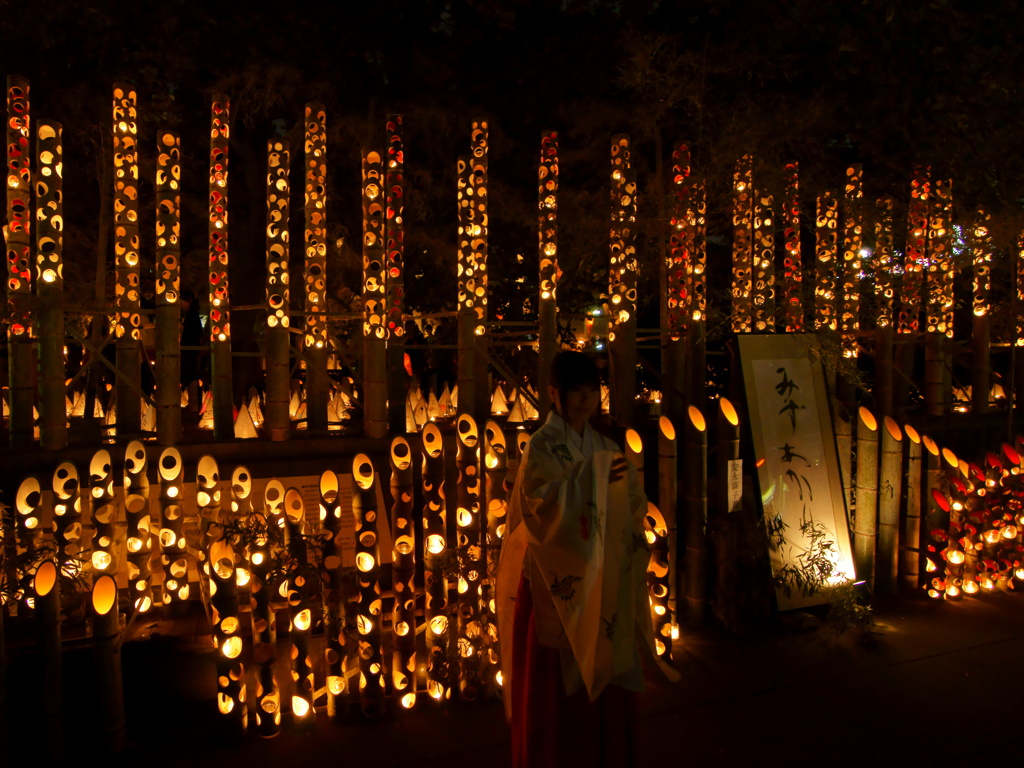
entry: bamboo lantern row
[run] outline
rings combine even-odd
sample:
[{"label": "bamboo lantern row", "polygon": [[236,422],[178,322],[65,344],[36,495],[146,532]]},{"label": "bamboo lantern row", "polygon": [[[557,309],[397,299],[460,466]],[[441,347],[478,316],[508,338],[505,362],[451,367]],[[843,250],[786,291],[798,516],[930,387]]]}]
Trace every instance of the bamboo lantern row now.
[{"label": "bamboo lantern row", "polygon": [[158,440],[164,444],[175,444],[181,437],[180,346],[180,188],[181,165],[179,136],[171,132],[160,132],[157,145],[156,192],[156,336],[157,428]]},{"label": "bamboo lantern row", "polygon": [[209,243],[209,326],[213,420],[214,435],[218,440],[233,437],[233,420],[229,275],[228,168],[229,161],[230,101],[226,95],[214,95],[211,107],[208,237]]},{"label": "bamboo lantern row", "polygon": [[548,390],[552,362],[557,351],[556,334],[557,291],[559,270],[558,259],[558,134],[552,130],[542,133],[541,142],[540,161],[538,169],[538,236],[539,282],[538,323],[538,381],[539,411],[542,418],[546,418],[551,402]]}]

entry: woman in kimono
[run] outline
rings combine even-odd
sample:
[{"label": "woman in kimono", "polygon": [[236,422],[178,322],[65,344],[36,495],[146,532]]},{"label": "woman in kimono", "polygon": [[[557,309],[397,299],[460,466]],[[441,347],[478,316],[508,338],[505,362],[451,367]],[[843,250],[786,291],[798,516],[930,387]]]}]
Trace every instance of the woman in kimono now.
[{"label": "woman in kimono", "polygon": [[554,359],[551,380],[552,411],[544,425],[531,437],[521,462],[512,495],[498,575],[497,600],[506,712],[512,731],[513,767],[632,765],[636,747],[636,692],[644,689],[638,641],[654,647],[646,579],[649,556],[643,524],[647,503],[634,468],[628,464],[618,446],[595,431],[588,422],[600,407],[600,380],[595,362],[583,353],[565,351]]}]

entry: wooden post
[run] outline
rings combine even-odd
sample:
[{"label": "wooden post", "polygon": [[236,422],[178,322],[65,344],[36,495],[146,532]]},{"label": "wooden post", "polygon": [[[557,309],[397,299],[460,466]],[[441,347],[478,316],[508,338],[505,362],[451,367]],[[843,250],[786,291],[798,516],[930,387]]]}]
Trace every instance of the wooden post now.
[{"label": "wooden post", "polygon": [[138,157],[136,113],[136,94],[133,86],[115,85],[113,110],[114,208],[114,250],[116,262],[116,319],[115,330],[117,362],[117,382],[115,388],[116,426],[118,437],[140,432],[142,399],[140,344],[141,340],[140,285]]},{"label": "wooden post", "polygon": [[732,299],[731,326],[734,333],[750,332],[752,328],[752,296],[753,228],[754,200],[753,177],[753,156],[745,154],[737,162],[736,169],[733,175],[733,203],[732,224],[733,230],[732,253]]},{"label": "wooden post", "polygon": [[[305,106],[305,153],[304,168],[305,196],[305,307],[306,315],[303,356],[306,362],[306,400],[307,430],[316,433],[327,433],[328,426],[329,379],[327,373],[327,362],[329,347],[326,313],[326,185],[327,181],[325,108],[322,104],[310,103]],[[383,248],[383,231],[378,233],[378,248]],[[376,203],[382,207],[383,196]]]},{"label": "wooden post", "polygon": [[974,223],[972,235],[973,267],[973,296],[972,359],[972,412],[977,413],[986,413],[989,408],[991,377],[990,302],[989,298],[992,251],[992,243],[989,228],[990,215],[980,210]]},{"label": "wooden post", "polygon": [[232,354],[230,321],[228,213],[228,181],[230,102],[227,96],[218,94],[213,97],[211,109],[211,131],[209,177],[209,315],[210,361],[214,436],[218,440],[232,439],[234,435],[232,380]]},{"label": "wooden post", "polygon": [[413,467],[411,450],[408,441],[399,435],[391,442],[391,529],[393,537],[392,573],[394,604],[392,623],[392,685],[394,698],[404,710],[414,708],[416,701],[417,656],[416,651],[416,603],[415,572],[416,568],[415,531],[413,516]]},{"label": "wooden post", "polygon": [[376,518],[376,474],[368,456],[359,453],[352,463],[353,498],[353,512],[355,519],[356,547],[356,565],[358,584],[358,606],[357,611],[358,651],[360,667],[360,698],[364,715],[375,716],[383,713],[383,661],[381,652],[382,616],[379,585],[380,565]]},{"label": "wooden post", "polygon": [[284,441],[290,435],[289,307],[289,261],[290,253],[288,224],[290,195],[289,184],[290,162],[290,149],[287,141],[275,139],[268,141],[267,183],[266,276],[267,325],[265,338],[266,378],[264,421],[265,432],[271,441]]},{"label": "wooden post", "polygon": [[32,340],[31,221],[32,216],[31,201],[32,190],[30,136],[29,82],[21,77],[10,75],[7,79],[7,175],[6,192],[7,214],[4,232],[7,252],[6,291],[11,313],[7,326],[10,414],[8,425],[10,444],[14,447],[29,446],[33,440],[34,365]]},{"label": "wooden post", "polygon": [[636,291],[638,264],[635,251],[636,191],[636,178],[631,162],[630,138],[624,134],[612,138],[611,163],[612,167],[611,182],[610,276],[609,299],[611,329],[609,335],[613,388],[612,414],[621,428],[633,426],[636,391]]},{"label": "wooden post", "polygon": [[685,589],[679,591],[686,596],[686,622],[690,627],[700,626],[704,621],[707,603],[707,517],[708,509],[707,486],[707,437],[705,420],[699,408],[691,405],[688,409],[688,417],[684,423],[683,441],[684,463],[684,474],[686,521]]},{"label": "wooden post", "polygon": [[55,450],[65,447],[67,440],[67,424],[65,384],[62,247],[63,243],[62,134],[60,123],[40,122],[36,136],[37,174],[36,282],[38,327],[40,442],[43,448]]},{"label": "wooden post", "polygon": [[785,184],[785,198],[782,214],[782,221],[785,243],[785,254],[783,260],[784,277],[781,300],[783,307],[783,319],[787,333],[798,333],[804,331],[803,276],[800,237],[799,171],[797,162],[787,163],[784,170]]},{"label": "wooden post", "polygon": [[157,265],[156,288],[156,377],[157,439],[161,445],[174,445],[181,437],[180,315],[180,138],[173,132],[161,132],[157,144],[156,196],[156,257]]},{"label": "wooden post", "polygon": [[921,483],[922,477],[922,438],[911,425],[905,425],[904,430],[907,440],[906,501],[906,513],[903,525],[900,565],[900,584],[909,593],[920,587],[920,573],[922,557],[922,505],[923,499]]},{"label": "wooden post", "polygon": [[897,423],[889,416],[883,418],[883,428],[881,432],[881,459],[878,480],[879,518],[876,575],[877,590],[881,594],[896,594],[898,580],[900,525],[900,510],[902,499],[903,457],[903,435]]},{"label": "wooden post", "polygon": [[109,574],[102,574],[95,580],[92,589],[91,611],[93,640],[98,690],[98,694],[93,700],[98,710],[100,726],[98,739],[101,752],[112,754],[120,752],[125,746],[125,727],[121,660],[120,623],[115,578]]},{"label": "wooden post", "polygon": [[880,417],[891,416],[893,412],[893,397],[894,311],[896,287],[897,283],[894,278],[893,217],[893,198],[881,198],[876,203],[880,215],[875,227],[875,287],[876,313],[874,406]]},{"label": "wooden post", "polygon": [[858,579],[866,582],[869,589],[874,590],[878,515],[878,425],[874,415],[862,406],[858,412],[856,435],[857,466],[855,492],[854,533],[854,563]]},{"label": "wooden post", "polygon": [[448,616],[447,580],[442,569],[447,550],[447,510],[443,486],[445,477],[444,450],[440,431],[434,423],[428,423],[421,433],[423,460],[422,472],[423,510],[424,576],[427,667],[426,691],[435,702],[447,701],[450,697],[448,654],[448,639],[449,635]]},{"label": "wooden post", "polygon": [[387,314],[385,280],[385,201],[383,193],[384,172],[381,154],[375,150],[363,150],[362,174],[363,246],[363,343],[364,354],[363,369],[364,431],[368,437],[384,437],[388,428],[387,349]]},{"label": "wooden post", "polygon": [[404,236],[404,153],[402,133],[402,116],[395,114],[387,117],[387,164],[385,181],[387,210],[385,227],[386,249],[385,287],[387,312],[387,382],[388,422],[390,431],[396,434],[404,432],[406,386],[407,376],[405,368],[405,287],[404,283],[405,263]]},{"label": "wooden post", "polygon": [[541,424],[546,419],[551,406],[549,391],[551,366],[558,348],[556,316],[557,310],[558,262],[558,133],[553,131],[544,131],[542,135],[538,182],[539,295],[538,312],[538,369],[537,374],[539,406],[538,411]]}]

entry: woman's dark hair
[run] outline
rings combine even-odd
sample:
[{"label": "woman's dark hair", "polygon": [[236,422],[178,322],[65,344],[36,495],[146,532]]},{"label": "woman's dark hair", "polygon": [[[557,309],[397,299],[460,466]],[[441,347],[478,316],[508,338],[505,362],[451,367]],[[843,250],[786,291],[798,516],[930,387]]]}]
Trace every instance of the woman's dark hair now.
[{"label": "woman's dark hair", "polygon": [[563,403],[567,393],[584,386],[592,386],[600,390],[601,382],[600,375],[596,362],[588,355],[578,351],[566,350],[558,353],[553,360],[551,369],[550,384],[558,391]]}]

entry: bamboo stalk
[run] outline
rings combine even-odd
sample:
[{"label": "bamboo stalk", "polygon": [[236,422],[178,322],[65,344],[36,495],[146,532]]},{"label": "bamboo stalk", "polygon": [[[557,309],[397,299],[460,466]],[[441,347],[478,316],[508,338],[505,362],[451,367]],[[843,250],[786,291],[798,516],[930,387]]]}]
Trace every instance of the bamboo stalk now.
[{"label": "bamboo stalk", "polygon": [[942,597],[945,591],[945,561],[942,552],[946,547],[949,512],[948,503],[935,501],[937,493],[942,499],[945,485],[942,481],[942,462],[939,446],[929,437],[923,434],[922,443],[925,449],[925,476],[924,489],[927,506],[925,526],[928,532],[927,545],[925,551],[925,569],[928,580],[928,594],[935,598]]},{"label": "bamboo stalk", "polygon": [[391,528],[393,535],[392,574],[394,601],[392,624],[392,686],[394,698],[403,709],[413,709],[417,700],[416,687],[417,662],[416,643],[416,600],[415,577],[416,564],[415,531],[413,516],[413,469],[411,449],[407,440],[400,436],[393,439],[390,452],[391,464]]},{"label": "bamboo stalk", "polygon": [[187,549],[184,528],[183,463],[179,450],[167,447],[161,454],[158,467],[161,486],[161,524],[159,540],[164,576],[162,588],[162,604],[180,610],[186,605],[191,593],[188,581],[191,556]]},{"label": "bamboo stalk", "polygon": [[[68,578],[76,577],[81,572],[81,564],[80,560],[82,548],[81,504],[88,502],[80,496],[80,483],[77,469],[72,462],[62,462],[54,472],[51,486],[53,490],[53,521],[52,526],[56,547],[55,557],[59,573]],[[0,538],[4,535],[0,529]]]},{"label": "bamboo stalk", "polygon": [[903,525],[900,572],[900,582],[905,590],[912,591],[920,587],[920,573],[922,558],[922,508],[923,498],[921,485],[922,473],[922,438],[911,425],[903,425],[907,440],[906,500],[906,512]]},{"label": "bamboo stalk", "polygon": [[210,143],[208,243],[209,247],[209,325],[211,381],[214,437],[219,441],[234,437],[232,377],[229,276],[228,165],[229,158],[230,100],[226,95],[214,94],[211,106],[211,139]]},{"label": "bamboo stalk", "polygon": [[[328,428],[329,379],[327,373],[327,363],[329,343],[325,313],[326,309],[326,185],[327,181],[325,108],[322,104],[310,103],[305,106],[305,209],[305,308],[306,314],[304,356],[306,360],[306,388],[307,430],[317,433],[326,433]],[[382,238],[383,233],[378,231],[378,237]]]},{"label": "bamboo stalk", "polygon": [[368,456],[359,453],[352,463],[353,497],[353,510],[356,526],[356,566],[359,592],[357,613],[358,649],[360,672],[360,697],[363,714],[369,717],[383,714],[384,675],[381,647],[381,626],[383,619],[379,587],[380,565],[376,518],[376,474]]},{"label": "bamboo stalk", "polygon": [[457,683],[462,701],[473,701],[482,694],[483,682],[479,675],[482,640],[479,632],[481,588],[486,566],[482,551],[481,508],[481,466],[479,446],[479,433],[476,423],[471,416],[462,413],[456,423],[457,447],[456,464],[458,472],[456,526],[457,547],[456,552],[459,564],[457,582],[458,622],[456,646],[460,662]]},{"label": "bamboo stalk", "polygon": [[363,307],[364,311],[363,332],[364,365],[363,384],[364,414],[364,432],[371,437],[384,437],[388,428],[387,395],[387,313],[385,277],[385,203],[383,193],[384,172],[381,154],[375,150],[364,150],[362,172],[363,250]]},{"label": "bamboo stalk", "polygon": [[[333,471],[327,470],[322,473],[319,483],[321,511],[326,537],[325,546],[324,567],[327,572],[326,587],[323,592],[325,620],[325,669],[327,681],[327,710],[329,718],[340,719],[346,714],[348,706],[347,658],[348,652],[346,637],[345,602],[343,575],[343,533],[341,500],[339,493],[339,479]],[[395,575],[396,593],[400,577],[397,571]]]},{"label": "bamboo stalk", "polygon": [[718,415],[716,422],[715,473],[717,484],[712,499],[713,537],[715,548],[717,582],[715,604],[716,612],[728,628],[738,625],[739,579],[737,556],[739,534],[736,513],[742,510],[742,463],[740,457],[740,422],[739,413],[729,399],[722,396],[719,400]]},{"label": "bamboo stalk", "polygon": [[471,182],[472,166],[468,158],[460,157],[457,164],[458,182],[458,299],[457,334],[458,353],[457,362],[458,413],[476,413],[476,398],[486,399],[486,392],[476,393],[475,331],[476,321],[474,296],[478,286],[474,253],[472,249],[474,192]]},{"label": "bamboo stalk", "polygon": [[776,284],[774,263],[775,259],[774,225],[773,220],[773,196],[755,190],[752,229],[752,269],[751,273],[752,329],[756,332],[765,332],[774,333],[776,329]]},{"label": "bamboo stalk", "polygon": [[451,693],[449,682],[448,647],[449,628],[448,623],[448,585],[442,566],[447,552],[447,511],[444,489],[445,469],[443,445],[440,431],[434,423],[428,423],[422,432],[423,460],[422,472],[423,496],[424,577],[427,667],[426,690],[431,699],[439,702],[449,700]]},{"label": "bamboo stalk", "polygon": [[[262,507],[252,512],[250,518],[256,530],[264,529],[267,535],[257,536],[250,546],[249,555],[251,578],[250,582],[253,650],[253,662],[255,666],[254,712],[256,719],[256,731],[260,736],[269,738],[278,735],[281,722],[281,694],[274,672],[277,641],[276,612],[273,608],[270,577],[277,565],[270,538],[270,534],[275,523],[267,498],[268,494],[283,494],[283,489],[278,481],[274,480],[267,484]],[[251,477],[246,471],[242,476],[236,469],[232,483],[233,489],[239,487],[247,500]]]},{"label": "bamboo stalk", "polygon": [[315,722],[313,669],[310,652],[311,638],[314,622],[312,606],[312,591],[316,576],[309,564],[306,540],[308,532],[302,495],[298,489],[291,487],[285,492],[284,503],[286,543],[292,559],[292,569],[281,589],[287,600],[289,621],[288,631],[292,647],[291,656],[292,691],[290,701],[290,708],[293,724],[305,729],[313,729]]},{"label": "bamboo stalk", "polygon": [[161,132],[157,144],[156,198],[156,315],[155,319],[157,438],[161,445],[173,445],[181,439],[180,311],[180,138],[173,132]]},{"label": "bamboo stalk", "polygon": [[684,408],[688,395],[685,374],[686,366],[684,345],[690,322],[691,296],[689,291],[695,274],[695,227],[692,215],[694,189],[689,178],[691,154],[687,143],[678,143],[672,151],[672,197],[665,271],[666,298],[665,303],[665,332],[663,336],[662,379],[663,413],[677,422],[684,418]]},{"label": "bamboo stalk", "polygon": [[463,409],[462,413],[471,413],[477,424],[483,424],[489,415],[489,355],[488,309],[489,211],[488,187],[489,179],[489,130],[487,121],[477,119],[471,122],[471,173],[469,178],[474,194],[471,244],[477,287],[474,296],[475,325],[474,330],[474,374],[475,380],[484,384],[485,388],[483,396],[478,391],[472,413]]},{"label": "bamboo stalk", "polygon": [[636,295],[638,265],[635,248],[636,194],[636,175],[631,163],[630,138],[624,134],[612,137],[611,164],[611,206],[609,303],[611,327],[608,337],[613,384],[613,416],[621,427],[633,426],[635,418],[636,376]]},{"label": "bamboo stalk", "polygon": [[893,365],[895,320],[894,316],[895,296],[893,233],[893,208],[894,202],[892,198],[881,198],[875,203],[880,215],[875,227],[875,291],[877,311],[875,346],[875,371],[874,406],[880,417],[892,416],[894,392],[893,385]]},{"label": "bamboo stalk", "polygon": [[55,562],[48,558],[41,563],[33,577],[33,590],[35,597],[35,614],[41,660],[42,731],[46,735],[42,746],[47,761],[55,763],[62,759],[64,750],[63,725],[62,644],[60,619],[61,607],[58,572]]},{"label": "bamboo stalk", "polygon": [[113,575],[104,574],[95,580],[92,589],[91,607],[92,629],[98,692],[93,700],[98,710],[100,751],[107,754],[119,753],[125,746],[125,728],[121,657],[120,626],[116,584]]},{"label": "bamboo stalk", "polygon": [[659,420],[658,445],[658,505],[665,519],[668,548],[668,578],[669,600],[668,604],[673,627],[678,616],[677,567],[679,548],[678,525],[679,494],[678,489],[678,459],[677,436],[673,421],[664,415]]},{"label": "bamboo stalk", "polygon": [[267,188],[266,283],[267,325],[265,339],[265,379],[266,385],[264,419],[265,432],[271,441],[285,441],[290,435],[289,392],[289,262],[290,254],[288,224],[290,197],[289,183],[290,163],[290,150],[288,142],[283,140],[270,140],[267,149]]},{"label": "bamboo stalk", "polygon": [[502,685],[498,639],[498,629],[495,599],[497,574],[501,544],[504,535],[510,486],[505,436],[497,422],[487,421],[484,432],[484,471],[485,479],[486,519],[484,535],[484,547],[486,555],[486,571],[481,590],[482,637],[487,664],[483,670],[485,689],[491,691]]},{"label": "bamboo stalk", "polygon": [[878,592],[884,594],[895,594],[897,587],[899,556],[900,509],[902,500],[903,452],[903,435],[897,423],[887,415],[883,420],[883,428],[881,432],[881,455],[879,475],[879,513],[878,552],[876,574]]},{"label": "bamboo stalk", "polygon": [[873,415],[862,406],[858,412],[856,435],[857,466],[855,486],[854,529],[854,563],[858,580],[866,582],[870,591],[874,589],[875,579],[878,515],[878,424]]},{"label": "bamboo stalk", "polygon": [[244,641],[241,631],[238,580],[238,568],[239,556],[231,542],[221,539],[211,543],[207,551],[207,563],[213,612],[213,628],[214,640],[217,651],[215,664],[217,675],[217,709],[229,722],[233,731],[240,734],[245,732],[248,721],[245,668],[242,659]]},{"label": "bamboo stalk", "polygon": [[782,215],[785,243],[783,292],[782,297],[786,333],[795,333],[804,331],[803,284],[803,272],[800,237],[799,167],[797,162],[786,163],[784,171],[785,183],[785,198]]},{"label": "bamboo stalk", "polygon": [[686,596],[686,622],[692,627],[701,625],[705,617],[707,601],[707,519],[708,509],[707,486],[707,445],[706,424],[700,409],[691,405],[688,409],[688,418],[684,423],[683,444],[686,526],[685,588],[679,591]]},{"label": "bamboo stalk", "polygon": [[852,503],[854,492],[852,472],[853,436],[853,426],[848,412],[843,404],[837,400],[833,400],[833,421],[836,444],[840,468],[840,475],[844,489],[843,496],[848,518],[851,518]]},{"label": "bamboo stalk", "polygon": [[738,160],[733,177],[733,195],[732,218],[733,235],[732,250],[732,331],[736,333],[749,332],[752,328],[752,287],[751,270],[753,259],[753,216],[754,200],[753,177],[753,156],[745,154]]},{"label": "bamboo stalk", "polygon": [[149,494],[150,490],[147,469],[147,457],[144,445],[138,441],[132,441],[127,447],[125,453],[123,483],[125,495],[125,511],[127,530],[128,588],[133,610],[139,614],[147,613],[151,609],[153,601],[150,566],[152,555],[152,537],[150,525],[151,508]]},{"label": "bamboo stalk", "polygon": [[973,271],[973,297],[972,358],[972,412],[977,413],[986,413],[989,408],[989,394],[991,386],[991,359],[990,308],[990,280],[992,253],[992,244],[989,229],[989,215],[983,211],[979,211],[972,229]]},{"label": "bamboo stalk", "polygon": [[90,559],[94,581],[102,576],[116,577],[118,569],[115,546],[117,507],[114,495],[114,477],[110,453],[106,450],[100,450],[94,454],[90,463],[90,481],[91,515],[94,532],[92,542],[92,550]]},{"label": "bamboo stalk", "polygon": [[387,165],[385,182],[387,210],[385,229],[387,248],[385,277],[387,310],[387,378],[389,413],[388,418],[390,432],[397,434],[404,431],[404,404],[407,377],[405,369],[405,305],[404,192],[404,153],[402,133],[402,115],[394,114],[387,117]]},{"label": "bamboo stalk", "polygon": [[538,182],[539,295],[538,312],[538,373],[539,419],[545,421],[551,406],[549,390],[551,365],[558,348],[556,320],[557,312],[558,263],[558,133],[553,131],[546,131],[542,133]]}]

